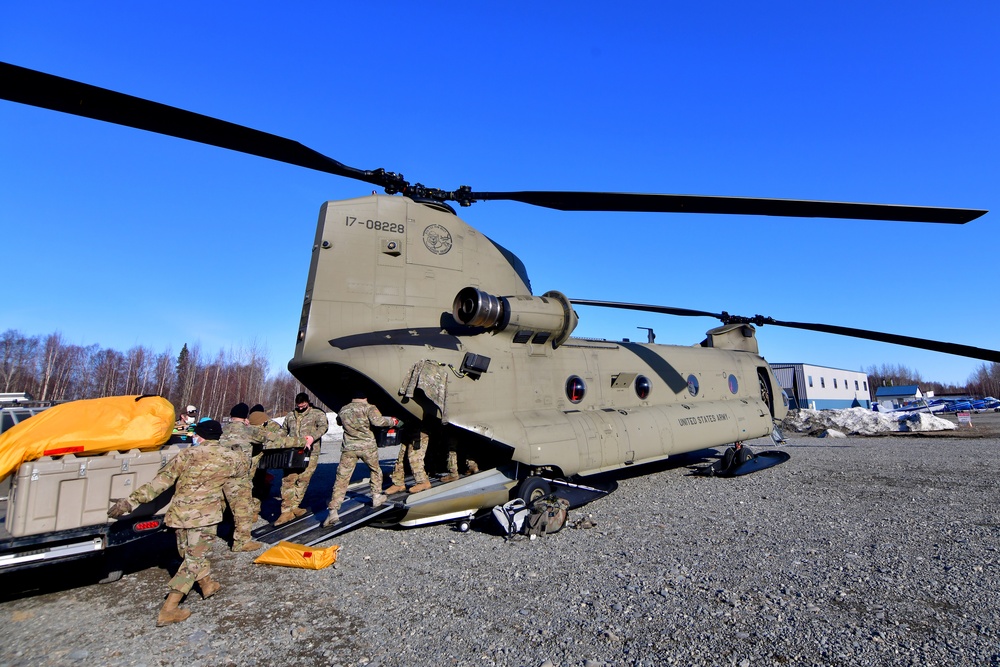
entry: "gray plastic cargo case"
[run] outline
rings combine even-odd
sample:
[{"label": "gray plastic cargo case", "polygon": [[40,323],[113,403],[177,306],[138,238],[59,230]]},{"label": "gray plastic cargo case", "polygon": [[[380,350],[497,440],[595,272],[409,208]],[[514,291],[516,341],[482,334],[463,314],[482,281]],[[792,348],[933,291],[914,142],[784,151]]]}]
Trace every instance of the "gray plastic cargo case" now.
[{"label": "gray plastic cargo case", "polygon": [[[68,455],[56,457],[43,457],[20,465],[12,484],[5,525],[8,532],[16,537],[104,524],[110,521],[107,515],[111,498],[122,498],[153,478],[180,449],[177,445],[168,445],[158,450],[143,452],[134,450],[85,456]],[[166,506],[141,505],[132,516],[165,512]]]}]

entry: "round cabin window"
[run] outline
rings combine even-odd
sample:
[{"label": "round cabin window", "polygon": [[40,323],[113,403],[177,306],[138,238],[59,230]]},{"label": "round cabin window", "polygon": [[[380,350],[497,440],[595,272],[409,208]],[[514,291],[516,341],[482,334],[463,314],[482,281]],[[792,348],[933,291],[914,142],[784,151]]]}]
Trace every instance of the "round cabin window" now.
[{"label": "round cabin window", "polygon": [[586,391],[585,381],[578,376],[574,375],[569,378],[566,383],[566,394],[571,403],[576,404],[580,403],[584,398]]},{"label": "round cabin window", "polygon": [[697,377],[692,374],[688,376],[687,381],[687,385],[690,396],[697,396],[699,391],[699,383]]},{"label": "round cabin window", "polygon": [[646,376],[638,375],[635,381],[635,390],[636,394],[641,400],[645,400],[649,395],[651,391],[651,382]]}]

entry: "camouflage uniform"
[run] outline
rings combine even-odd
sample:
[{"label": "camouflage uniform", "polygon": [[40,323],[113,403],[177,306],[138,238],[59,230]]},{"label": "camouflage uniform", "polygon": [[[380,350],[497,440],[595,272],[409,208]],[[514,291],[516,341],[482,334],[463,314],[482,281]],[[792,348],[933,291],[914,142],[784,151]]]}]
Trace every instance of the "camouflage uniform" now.
[{"label": "camouflage uniform", "polygon": [[269,422],[275,425],[273,429],[254,426],[238,421],[231,421],[224,426],[222,435],[219,441],[224,447],[235,448],[245,456],[248,463],[247,474],[227,480],[223,487],[224,494],[233,514],[234,524],[233,549],[238,550],[251,541],[251,532],[256,517],[260,511],[260,501],[252,496],[253,479],[263,452],[254,455],[253,451],[256,445],[265,449],[288,447],[305,447],[305,438],[288,437],[275,422]]},{"label": "camouflage uniform", "polygon": [[421,431],[416,442],[405,443],[400,445],[397,460],[391,476],[392,486],[405,487],[405,473],[404,460],[409,462],[416,483],[420,484],[429,481],[425,469],[424,462],[430,438],[426,432]]},{"label": "camouflage uniform", "polygon": [[[458,458],[455,443],[450,443],[446,463],[448,475],[445,479],[450,480],[459,478],[458,465]],[[478,465],[475,460],[467,458],[465,462],[466,467],[469,474],[474,474],[479,472]]]},{"label": "camouflage uniform", "polygon": [[312,437],[310,461],[304,471],[297,473],[285,474],[282,481],[281,490],[281,510],[283,514],[299,507],[303,500],[310,480],[319,462],[321,442],[322,436],[328,431],[329,425],[326,413],[312,406],[300,414],[294,409],[285,416],[283,427],[285,432],[288,436],[305,438],[307,435]]},{"label": "camouflage uniform", "polygon": [[196,581],[206,578],[210,573],[209,554],[216,525],[221,522],[225,506],[223,488],[224,484],[234,477],[245,475],[250,462],[241,452],[223,446],[217,441],[205,440],[200,446],[183,449],[149,482],[133,492],[128,499],[133,506],[151,501],[172,486],[176,487],[170,506],[165,516],[166,525],[175,529],[178,551],[184,560],[169,584],[169,589],[183,595],[188,593]]},{"label": "camouflage uniform", "polygon": [[[414,398],[417,390],[421,390],[426,398],[440,410],[442,422],[447,422],[447,387],[450,370],[447,366],[434,360],[423,360],[414,364],[409,370],[403,380],[398,392],[402,396]],[[449,449],[447,457],[447,466],[448,476],[444,479],[449,482],[458,478],[458,459],[454,441],[449,439]],[[468,458],[465,462],[469,473],[479,472],[476,462]],[[421,443],[426,444],[425,435],[421,433]],[[416,475],[416,468],[414,468],[415,479],[419,484],[420,480]],[[392,480],[396,483],[395,470]]]},{"label": "camouflage uniform", "polygon": [[333,513],[339,511],[358,460],[365,461],[370,471],[370,488],[373,499],[382,492],[382,472],[379,466],[377,445],[371,427],[386,427],[396,425],[399,421],[392,417],[384,417],[376,406],[369,404],[366,399],[355,399],[342,408],[338,416],[344,430],[344,437],[341,455],[329,507]]}]

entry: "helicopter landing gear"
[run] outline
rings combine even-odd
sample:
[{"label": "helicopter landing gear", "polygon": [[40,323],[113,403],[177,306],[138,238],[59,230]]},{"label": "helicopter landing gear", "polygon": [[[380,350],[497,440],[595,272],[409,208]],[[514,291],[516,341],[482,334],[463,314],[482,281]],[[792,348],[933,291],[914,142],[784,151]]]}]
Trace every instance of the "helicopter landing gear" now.
[{"label": "helicopter landing gear", "polygon": [[755,453],[741,442],[736,442],[733,446],[728,448],[720,459],[710,465],[699,467],[690,467],[693,475],[716,477],[733,477],[748,474],[774,466],[789,460],[790,456],[787,452],[771,450],[759,453]]},{"label": "helicopter landing gear", "polygon": [[552,493],[552,490],[548,480],[539,476],[531,476],[523,480],[518,489],[517,496],[523,500],[529,505],[535,501]]},{"label": "helicopter landing gear", "polygon": [[465,533],[470,530],[471,524],[469,519],[462,519],[457,521],[455,525],[456,530],[461,533]]}]

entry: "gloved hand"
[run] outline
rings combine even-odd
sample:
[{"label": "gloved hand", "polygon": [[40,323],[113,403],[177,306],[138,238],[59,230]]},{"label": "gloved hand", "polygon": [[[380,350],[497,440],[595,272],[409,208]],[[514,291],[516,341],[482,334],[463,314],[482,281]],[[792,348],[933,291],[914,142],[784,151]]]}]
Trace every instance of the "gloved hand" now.
[{"label": "gloved hand", "polygon": [[404,424],[403,420],[396,418],[395,428],[402,429]]},{"label": "gloved hand", "polygon": [[108,511],[108,517],[117,519],[132,512],[134,508],[130,500],[126,498],[122,498],[118,499],[112,499],[114,503]]}]

